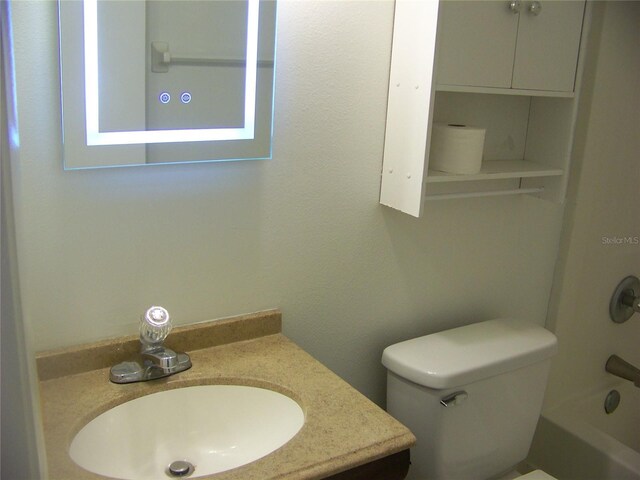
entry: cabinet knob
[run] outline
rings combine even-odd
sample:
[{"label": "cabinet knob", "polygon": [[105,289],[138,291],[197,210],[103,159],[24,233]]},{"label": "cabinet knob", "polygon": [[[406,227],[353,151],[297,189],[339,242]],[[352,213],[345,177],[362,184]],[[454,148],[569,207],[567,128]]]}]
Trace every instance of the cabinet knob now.
[{"label": "cabinet knob", "polygon": [[521,6],[521,1],[519,0],[512,0],[508,2],[508,7],[510,11],[514,14],[515,14],[519,13]]},{"label": "cabinet knob", "polygon": [[536,16],[540,14],[542,10],[542,6],[541,2],[537,1],[532,1],[528,9],[531,14],[536,15]]}]

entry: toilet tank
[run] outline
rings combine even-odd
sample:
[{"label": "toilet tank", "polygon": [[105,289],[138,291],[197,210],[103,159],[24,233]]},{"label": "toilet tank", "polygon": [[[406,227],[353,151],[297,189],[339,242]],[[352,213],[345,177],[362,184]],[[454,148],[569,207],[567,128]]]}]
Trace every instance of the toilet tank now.
[{"label": "toilet tank", "polygon": [[541,410],[551,357],[557,351],[557,339],[552,333],[539,326],[516,320],[498,319],[465,326],[395,344],[385,349],[382,362],[387,368],[387,411],[406,425],[417,436],[417,444],[411,451],[412,465],[407,479],[477,480],[490,478],[508,471],[526,458]]}]

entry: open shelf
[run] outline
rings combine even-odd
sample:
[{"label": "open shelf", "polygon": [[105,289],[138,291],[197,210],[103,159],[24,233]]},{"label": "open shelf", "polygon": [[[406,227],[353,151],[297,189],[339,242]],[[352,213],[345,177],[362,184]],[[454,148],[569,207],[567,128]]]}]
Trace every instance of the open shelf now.
[{"label": "open shelf", "polygon": [[452,174],[429,169],[426,179],[426,183],[439,183],[469,181],[494,180],[540,177],[562,176],[565,172],[561,169],[551,167],[534,162],[525,160],[492,160],[494,161],[484,161],[480,173],[476,174]]},{"label": "open shelf", "polygon": [[506,88],[488,87],[474,86],[458,85],[436,84],[436,91],[470,93],[490,94],[511,95],[534,96],[569,98],[573,98],[576,94],[572,91],[561,91],[539,90],[530,90]]},{"label": "open shelf", "polygon": [[440,200],[464,198],[473,198],[495,196],[520,195],[537,195],[544,192],[544,187],[539,187],[537,188],[520,188],[504,190],[495,190],[468,192],[444,193],[439,193],[433,194],[427,193],[425,196],[425,200]]}]

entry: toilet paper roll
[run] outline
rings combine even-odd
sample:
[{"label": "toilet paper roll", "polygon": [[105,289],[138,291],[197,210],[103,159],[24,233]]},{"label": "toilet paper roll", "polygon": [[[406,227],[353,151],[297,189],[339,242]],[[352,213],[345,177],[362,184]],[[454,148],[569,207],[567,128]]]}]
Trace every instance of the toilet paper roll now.
[{"label": "toilet paper roll", "polygon": [[480,172],[486,129],[454,124],[434,124],[432,130],[431,144],[429,162],[429,168],[449,173],[462,174],[476,174]]}]

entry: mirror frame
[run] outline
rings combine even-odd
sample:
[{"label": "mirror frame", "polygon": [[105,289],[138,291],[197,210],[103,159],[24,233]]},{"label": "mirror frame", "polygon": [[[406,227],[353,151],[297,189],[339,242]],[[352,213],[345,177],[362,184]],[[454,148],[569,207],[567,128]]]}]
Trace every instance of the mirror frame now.
[{"label": "mirror frame", "polygon": [[[181,163],[197,163],[226,161],[270,159],[272,150],[273,112],[273,100],[275,88],[275,39],[277,28],[276,0],[245,0],[247,7],[247,27],[243,85],[244,87],[243,123],[232,127],[176,129],[105,131],[100,129],[100,95],[98,39],[98,0],[80,0],[77,20],[83,21],[83,25],[78,25],[82,38],[78,60],[73,60],[78,67],[76,75],[83,84],[79,97],[68,110],[66,96],[76,97],[77,83],[70,88],[65,86],[65,81],[74,80],[64,66],[63,57],[68,57],[62,41],[63,29],[67,27],[63,17],[62,7],[65,0],[59,0],[59,14],[61,70],[61,87],[64,169],[68,170]],[[258,56],[261,49],[259,42],[262,37],[263,22],[273,17],[273,42],[268,49],[272,51],[273,60],[260,60]],[[150,148],[169,148],[164,160],[138,160],[146,145]],[[242,145],[249,145],[255,141],[265,142],[268,134],[269,139],[263,150],[244,151]],[[269,85],[264,88],[258,68],[271,67]],[[267,8],[267,16],[263,19],[262,3],[274,3],[273,10]],[[199,153],[191,153],[188,146],[194,142],[203,146],[196,149]],[[265,113],[269,115],[269,120],[260,120]],[[270,99],[265,97],[267,87],[270,91]],[[217,145],[223,148],[216,153]],[[234,151],[237,141],[238,151]],[[270,105],[267,111],[266,101]]]}]

